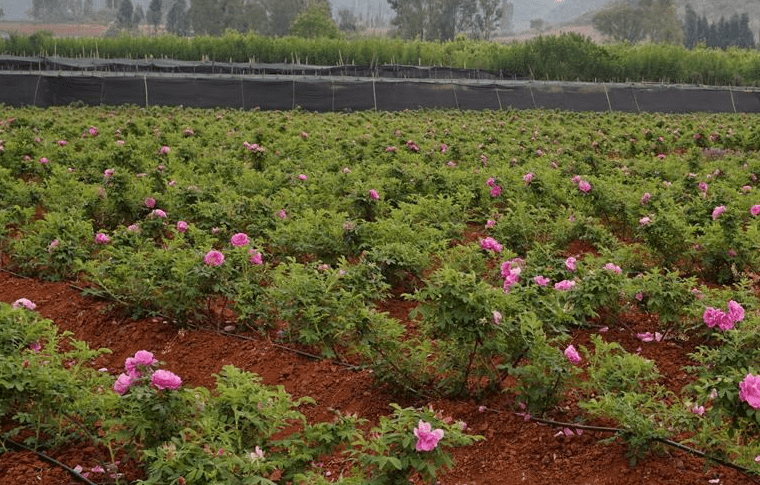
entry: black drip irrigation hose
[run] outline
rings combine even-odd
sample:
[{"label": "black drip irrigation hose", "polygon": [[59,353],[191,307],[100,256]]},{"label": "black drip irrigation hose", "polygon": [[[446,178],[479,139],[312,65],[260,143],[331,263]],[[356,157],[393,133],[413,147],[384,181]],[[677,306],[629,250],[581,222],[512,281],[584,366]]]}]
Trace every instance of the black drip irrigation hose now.
[{"label": "black drip irrigation hose", "polygon": [[[756,483],[758,483],[758,477],[754,471],[720,458],[711,456],[706,453],[671,440],[663,438],[651,438],[653,440],[700,457],[708,461],[711,461],[738,471],[746,475]],[[584,425],[576,423],[562,422],[530,416],[529,420],[542,424],[566,428],[600,432],[605,432],[617,434],[624,434],[628,431],[621,428]],[[496,410],[492,410],[498,412],[503,412]]]},{"label": "black drip irrigation hose", "polygon": [[71,476],[88,485],[98,485],[88,479],[75,470],[49,456],[15,441],[9,439],[2,442],[18,450],[27,451],[35,453],[39,458],[67,471]]}]

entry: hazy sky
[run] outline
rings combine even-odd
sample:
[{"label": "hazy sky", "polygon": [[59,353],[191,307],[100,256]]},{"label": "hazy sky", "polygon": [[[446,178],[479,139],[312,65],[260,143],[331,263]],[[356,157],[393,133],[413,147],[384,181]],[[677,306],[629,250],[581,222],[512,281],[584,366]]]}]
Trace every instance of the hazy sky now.
[{"label": "hazy sky", "polygon": [[4,20],[26,19],[26,11],[31,8],[32,0],[0,0],[0,8],[2,8],[4,12]]}]

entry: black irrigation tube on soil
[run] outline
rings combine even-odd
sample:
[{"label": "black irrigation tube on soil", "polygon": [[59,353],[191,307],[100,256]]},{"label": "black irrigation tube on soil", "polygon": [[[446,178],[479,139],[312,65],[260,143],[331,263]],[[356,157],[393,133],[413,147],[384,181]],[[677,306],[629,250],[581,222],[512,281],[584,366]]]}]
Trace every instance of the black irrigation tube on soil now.
[{"label": "black irrigation tube on soil", "polygon": [[97,484],[89,480],[73,469],[49,456],[34,449],[26,446],[15,441],[9,439],[2,442],[3,444],[7,444],[18,450],[29,451],[34,453],[43,460],[67,471],[71,476],[88,485],[97,485]]},{"label": "black irrigation tube on soil", "polygon": [[[653,438],[653,440],[689,453],[738,471],[746,475],[757,483],[758,478],[753,471],[741,466],[720,458],[711,456],[706,453],[671,440],[663,438]],[[624,434],[628,431],[622,428],[604,427],[557,421],[530,416],[530,420],[535,422],[552,426],[575,429],[620,434]]]}]

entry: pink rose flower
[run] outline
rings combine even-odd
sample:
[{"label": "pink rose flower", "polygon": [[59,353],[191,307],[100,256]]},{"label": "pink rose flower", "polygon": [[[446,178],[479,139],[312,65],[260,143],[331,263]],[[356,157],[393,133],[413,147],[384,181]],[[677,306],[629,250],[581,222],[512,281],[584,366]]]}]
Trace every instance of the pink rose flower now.
[{"label": "pink rose flower", "polygon": [[42,157],[39,159],[39,163],[45,165],[47,165],[49,163],[49,159],[46,157]]},{"label": "pink rose flower", "polygon": [[703,416],[705,412],[705,410],[704,406],[699,405],[695,405],[690,408],[691,412],[699,416]]},{"label": "pink rose flower", "polygon": [[12,303],[12,308],[17,309],[21,307],[25,308],[29,310],[35,310],[37,305],[30,300],[26,298],[21,298],[19,299],[18,299]]},{"label": "pink rose flower", "polygon": [[223,263],[225,258],[223,253],[215,250],[210,250],[204,257],[204,264],[211,266],[221,266]]},{"label": "pink rose flower", "polygon": [[750,210],[750,213],[754,216],[756,216],[760,214],[760,205],[753,205]]},{"label": "pink rose flower", "polygon": [[431,430],[432,426],[428,423],[420,420],[417,427],[414,430],[414,434],[417,438],[415,449],[419,452],[424,451],[431,451],[436,448],[439,441],[444,435],[444,431],[440,429]]},{"label": "pink rose flower", "polygon": [[279,211],[278,216],[279,218],[283,220],[287,218],[287,212],[283,209]]},{"label": "pink rose flower", "polygon": [[490,250],[500,254],[503,248],[501,244],[492,237],[486,237],[480,241],[481,248],[485,250]]},{"label": "pink rose flower", "polygon": [[574,288],[575,284],[575,280],[563,280],[553,285],[556,290],[564,291],[568,291]]},{"label": "pink rose flower", "polygon": [[175,374],[167,370],[159,369],[154,372],[151,377],[151,384],[160,390],[166,389],[175,390],[179,388],[182,383],[181,378]]},{"label": "pink rose flower", "polygon": [[170,153],[171,150],[170,147],[164,145],[160,148],[159,152],[161,155],[165,155],[169,153]]},{"label": "pink rose flower", "polygon": [[724,213],[726,211],[726,207],[722,205],[714,208],[712,212],[712,218],[713,220],[717,220],[720,215]]},{"label": "pink rose flower", "polygon": [[374,189],[370,189],[368,194],[371,199],[374,200],[378,200],[379,198],[379,193]]},{"label": "pink rose flower", "polygon": [[530,184],[534,178],[535,176],[535,174],[531,172],[532,173],[526,173],[523,177],[522,179],[525,184]]},{"label": "pink rose flower", "polygon": [[646,216],[639,219],[639,223],[642,227],[647,225],[651,223],[651,221],[650,217]]},{"label": "pink rose flower", "polygon": [[649,201],[651,198],[651,194],[647,192],[642,195],[640,202],[641,205],[646,205]]},{"label": "pink rose flower", "polygon": [[564,351],[564,354],[568,361],[574,364],[580,363],[581,359],[579,354],[573,345],[569,345]]},{"label": "pink rose flower", "polygon": [[150,216],[154,217],[163,218],[163,219],[167,218],[167,214],[163,210],[159,209],[153,209],[155,210],[151,211]]},{"label": "pink rose flower", "polygon": [[748,373],[740,384],[740,388],[739,399],[748,403],[753,409],[760,409],[760,375],[753,375]]},{"label": "pink rose flower", "polygon": [[118,377],[113,386],[113,389],[117,394],[122,395],[128,391],[131,386],[132,382],[132,378],[128,375],[122,372]]},{"label": "pink rose flower", "polygon": [[538,285],[543,287],[547,286],[550,280],[542,275],[538,275],[533,278],[534,282]]},{"label": "pink rose flower", "polygon": [[60,140],[57,142],[59,146],[63,147],[67,145],[67,141],[65,140]]},{"label": "pink rose flower", "polygon": [[611,271],[616,274],[621,274],[622,271],[620,267],[612,263],[608,263],[604,265],[604,269]]},{"label": "pink rose flower", "polygon": [[491,313],[493,314],[493,318],[494,324],[499,325],[502,320],[502,315],[499,311],[495,310]]},{"label": "pink rose flower", "polygon": [[579,190],[585,193],[586,193],[590,192],[591,188],[591,184],[585,180],[581,180],[578,184],[578,186]]},{"label": "pink rose flower", "polygon": [[105,178],[109,178],[113,176],[115,171],[114,169],[106,169],[104,172],[104,176]]},{"label": "pink rose flower", "polygon": [[95,236],[95,242],[98,244],[102,244],[104,245],[109,243],[111,238],[107,235],[103,233],[97,233]]},{"label": "pink rose flower", "polygon": [[153,209],[156,203],[156,200],[152,197],[147,197],[144,201],[144,205],[148,208]]},{"label": "pink rose flower", "polygon": [[159,362],[154,358],[154,354],[145,350],[138,350],[133,357],[130,357],[125,360],[125,369],[130,376],[141,376],[137,366],[151,366]]},{"label": "pink rose flower", "polygon": [[184,233],[188,230],[188,223],[185,221],[178,221],[176,225],[177,232]]},{"label": "pink rose flower", "polygon": [[572,272],[576,271],[576,261],[577,261],[575,257],[568,257],[565,261],[565,265],[568,270]]},{"label": "pink rose flower", "polygon": [[233,246],[239,247],[244,246],[248,244],[249,240],[248,236],[244,233],[236,233],[231,237],[230,242]]},{"label": "pink rose flower", "polygon": [[502,189],[499,185],[493,185],[490,191],[490,195],[495,198],[496,197],[500,196]]},{"label": "pink rose flower", "polygon": [[304,174],[299,174],[298,177],[299,180],[304,181],[308,179],[308,176]]},{"label": "pink rose flower", "polygon": [[262,253],[254,250],[255,249],[251,249],[250,248],[249,253],[251,255],[250,259],[250,263],[255,265],[259,265],[263,264],[263,258]]}]

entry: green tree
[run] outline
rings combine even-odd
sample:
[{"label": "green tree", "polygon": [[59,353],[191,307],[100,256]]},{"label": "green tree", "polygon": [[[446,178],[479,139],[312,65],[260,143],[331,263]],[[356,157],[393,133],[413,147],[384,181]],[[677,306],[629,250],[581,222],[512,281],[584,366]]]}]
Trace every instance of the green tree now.
[{"label": "green tree", "polygon": [[175,0],[167,13],[166,20],[166,28],[168,32],[181,36],[188,36],[190,29],[190,21],[185,0]]},{"label": "green tree", "polygon": [[689,3],[685,6],[684,29],[684,45],[687,49],[691,49],[695,47],[699,41],[697,36],[698,26],[698,16]]},{"label": "green tree", "polygon": [[344,8],[338,11],[338,16],[339,22],[338,24],[340,31],[352,33],[358,31],[358,22],[356,17],[353,11]]},{"label": "green tree", "polygon": [[262,6],[266,16],[266,24],[261,32],[266,35],[281,36],[288,35],[291,26],[297,15],[304,10],[307,6],[306,0],[260,0]]},{"label": "green tree", "polygon": [[133,5],[131,0],[122,0],[119,7],[116,20],[116,25],[122,28],[131,29],[133,20]]},{"label": "green tree", "polygon": [[640,0],[639,7],[641,17],[644,18],[645,32],[650,41],[657,43],[680,44],[683,42],[683,25],[678,17],[674,0]]},{"label": "green tree", "polygon": [[499,27],[500,22],[503,17],[503,10],[501,6],[501,0],[479,0],[480,13],[476,15],[477,20],[476,23],[478,29],[477,36],[487,41],[491,39],[492,35],[496,32]]},{"label": "green tree", "polygon": [[624,41],[635,43],[645,39],[646,35],[644,20],[641,16],[640,10],[627,4],[618,4],[604,9],[596,14],[591,21],[595,29],[619,42]]},{"label": "green tree", "polygon": [[145,14],[142,5],[138,4],[134,9],[133,15],[133,19],[132,21],[134,26],[139,26],[145,19]]},{"label": "green tree", "polygon": [[314,3],[309,6],[295,18],[290,28],[290,34],[298,37],[315,38],[321,37],[330,38],[339,38],[341,35],[340,30],[335,22],[331,17],[329,4],[321,3]]},{"label": "green tree", "polygon": [[147,23],[153,27],[154,32],[157,32],[162,20],[162,0],[151,0],[147,10],[146,17]]}]

